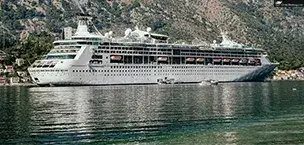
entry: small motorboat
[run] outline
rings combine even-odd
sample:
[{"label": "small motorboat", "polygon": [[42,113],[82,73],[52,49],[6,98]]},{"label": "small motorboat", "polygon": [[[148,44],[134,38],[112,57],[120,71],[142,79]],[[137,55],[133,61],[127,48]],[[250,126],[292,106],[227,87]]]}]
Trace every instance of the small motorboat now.
[{"label": "small motorboat", "polygon": [[205,80],[201,82],[200,81],[199,85],[218,85],[219,82],[216,80]]},{"label": "small motorboat", "polygon": [[211,84],[205,81],[203,81],[199,83],[199,85],[204,86],[210,85]]},{"label": "small motorboat", "polygon": [[212,80],[210,81],[211,85],[218,85],[219,82],[216,80]]},{"label": "small motorboat", "polygon": [[177,84],[177,82],[173,79],[167,79],[163,80],[161,78],[158,82],[159,85],[166,84]]}]

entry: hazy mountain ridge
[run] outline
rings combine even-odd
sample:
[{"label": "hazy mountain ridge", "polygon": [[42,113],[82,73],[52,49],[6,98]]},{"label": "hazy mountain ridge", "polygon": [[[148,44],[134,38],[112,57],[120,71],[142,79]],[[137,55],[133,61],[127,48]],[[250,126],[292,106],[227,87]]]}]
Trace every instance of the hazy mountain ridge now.
[{"label": "hazy mountain ridge", "polygon": [[[179,40],[189,41],[189,44],[192,40],[201,41],[206,41],[210,43],[215,39],[220,40],[220,30],[227,31],[232,39],[238,42],[262,47],[269,51],[271,58],[279,61],[283,64],[286,63],[287,68],[295,66],[300,66],[304,64],[303,55],[304,33],[302,8],[274,8],[272,1],[252,0],[170,0],[88,0],[84,1],[80,0],[0,0],[1,10],[1,26],[12,35],[16,36],[16,41],[20,38],[25,38],[31,33],[40,33],[45,32],[58,37],[62,27],[69,26],[76,28],[76,13],[80,12],[79,6],[94,17],[94,23],[98,28],[102,28],[102,33],[112,30],[116,36],[123,36],[124,32],[127,28],[133,28],[137,25],[144,30],[148,27],[152,27],[153,30],[160,33],[170,35],[172,42]],[[287,64],[292,62],[294,64]]]}]

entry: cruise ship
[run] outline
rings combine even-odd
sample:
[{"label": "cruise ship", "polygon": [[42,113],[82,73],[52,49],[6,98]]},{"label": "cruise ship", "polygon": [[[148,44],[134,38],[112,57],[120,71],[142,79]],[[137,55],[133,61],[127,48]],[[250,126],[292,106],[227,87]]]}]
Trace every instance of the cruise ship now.
[{"label": "cruise ship", "polygon": [[267,54],[263,49],[250,47],[231,41],[224,32],[222,35],[222,42],[218,44],[215,40],[212,44],[186,44],[168,43],[168,36],[151,32],[151,27],[144,31],[137,28],[133,30],[129,29],[125,30],[125,36],[118,38],[113,37],[113,31],[102,35],[99,33],[90,33],[88,24],[90,17],[81,16],[78,23],[77,30],[70,40],[58,40],[53,42],[54,47],[43,59],[35,61],[28,69],[30,75],[34,83],[42,86],[77,85],[116,85],[139,84],[157,84],[164,81],[169,80],[175,83],[198,83],[207,80],[216,80],[220,82],[264,81],[278,65],[277,63],[271,63],[267,58]]}]

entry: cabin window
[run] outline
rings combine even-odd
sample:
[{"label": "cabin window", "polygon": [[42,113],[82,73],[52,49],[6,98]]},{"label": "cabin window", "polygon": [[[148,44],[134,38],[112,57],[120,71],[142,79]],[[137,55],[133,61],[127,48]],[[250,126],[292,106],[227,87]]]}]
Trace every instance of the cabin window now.
[{"label": "cabin window", "polygon": [[92,59],[103,59],[103,56],[101,55],[94,55],[93,54]]}]

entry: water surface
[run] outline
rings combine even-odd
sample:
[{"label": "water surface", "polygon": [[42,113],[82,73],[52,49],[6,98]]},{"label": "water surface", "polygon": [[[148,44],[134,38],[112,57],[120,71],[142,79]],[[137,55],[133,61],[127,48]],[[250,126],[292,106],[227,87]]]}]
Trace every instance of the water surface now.
[{"label": "water surface", "polygon": [[237,83],[221,84],[217,86],[179,85],[120,86],[72,87],[46,87],[42,88],[10,87],[0,87],[0,144],[304,144],[304,82],[273,82],[271,83]]}]

